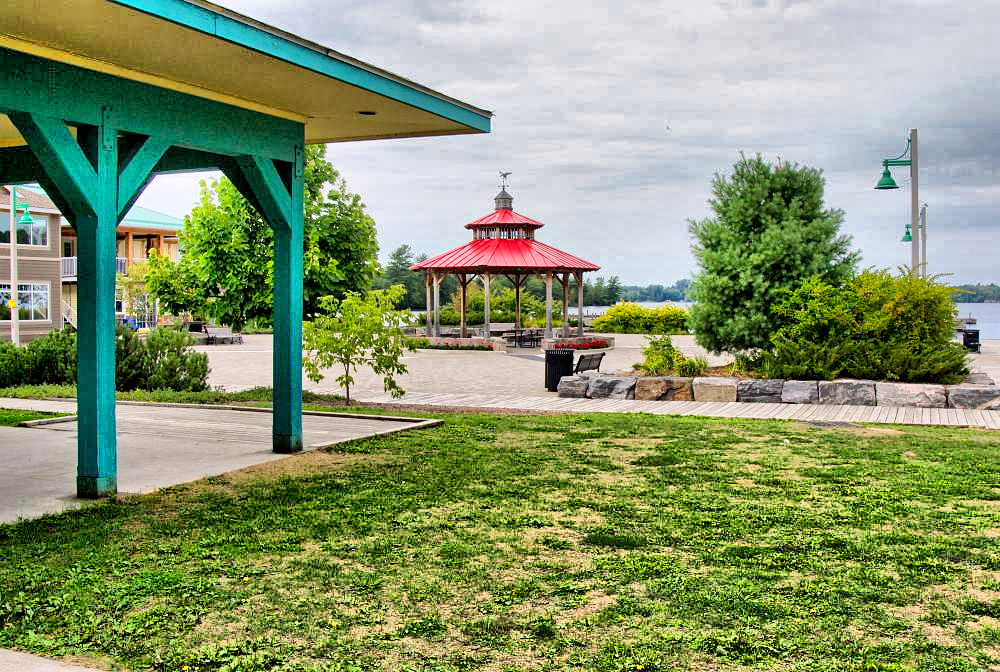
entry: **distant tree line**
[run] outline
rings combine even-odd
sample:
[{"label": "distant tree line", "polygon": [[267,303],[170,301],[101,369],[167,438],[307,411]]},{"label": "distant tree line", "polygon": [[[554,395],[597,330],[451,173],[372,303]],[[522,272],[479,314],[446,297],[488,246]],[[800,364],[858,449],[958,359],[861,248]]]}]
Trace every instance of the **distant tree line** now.
[{"label": "distant tree line", "polygon": [[973,303],[989,303],[1000,302],[1000,285],[992,283],[988,284],[978,283],[974,285],[970,284],[957,285],[953,288],[960,290],[953,295],[956,302]]},{"label": "distant tree line", "polygon": [[644,301],[652,302],[675,301],[682,301],[686,299],[686,293],[691,281],[687,279],[680,279],[670,286],[655,284],[645,286],[627,285],[622,288],[622,298],[627,301],[639,302]]}]

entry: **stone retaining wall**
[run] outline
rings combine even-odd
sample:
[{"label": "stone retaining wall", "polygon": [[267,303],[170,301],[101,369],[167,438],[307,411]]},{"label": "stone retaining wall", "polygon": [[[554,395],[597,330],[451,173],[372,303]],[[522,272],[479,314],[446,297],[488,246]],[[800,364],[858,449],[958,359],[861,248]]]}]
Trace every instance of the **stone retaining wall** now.
[{"label": "stone retaining wall", "polygon": [[608,398],[671,401],[721,401],[726,402],[823,404],[1000,410],[1000,388],[993,384],[968,383],[948,385],[882,382],[867,380],[839,379],[831,381],[767,380],[717,377],[688,378],[667,376],[647,377],[616,376],[594,372],[585,372],[580,375],[561,378],[558,388],[559,397]]}]

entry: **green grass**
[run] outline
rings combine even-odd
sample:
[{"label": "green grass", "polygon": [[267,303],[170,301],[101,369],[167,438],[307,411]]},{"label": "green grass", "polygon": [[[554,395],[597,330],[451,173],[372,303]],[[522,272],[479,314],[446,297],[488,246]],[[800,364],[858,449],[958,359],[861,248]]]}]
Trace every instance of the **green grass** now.
[{"label": "green grass", "polygon": [[819,428],[799,424],[606,414],[587,416],[449,415],[444,426],[340,446],[338,452],[306,454],[233,474],[0,528],[0,647],[122,664],[133,670],[248,671],[426,670],[430,671],[595,670],[602,672],[684,670],[986,670],[1000,661],[1000,434],[949,428]]},{"label": "green grass", "polygon": [[10,409],[0,408],[0,426],[16,426],[22,422],[64,416],[70,414],[43,412],[26,410]]},{"label": "green grass", "polygon": [[[116,392],[116,399],[123,400],[168,403],[213,404],[238,404],[271,401],[272,391],[270,387],[257,387],[248,390],[233,392],[227,392],[220,390],[208,390],[200,392],[186,392],[167,390],[138,390],[127,392]],[[0,389],[0,398],[31,398],[35,399],[54,398],[76,398],[76,385],[23,385]],[[307,403],[330,405],[341,405],[345,403],[344,396],[321,394],[303,391],[303,400]]]}]

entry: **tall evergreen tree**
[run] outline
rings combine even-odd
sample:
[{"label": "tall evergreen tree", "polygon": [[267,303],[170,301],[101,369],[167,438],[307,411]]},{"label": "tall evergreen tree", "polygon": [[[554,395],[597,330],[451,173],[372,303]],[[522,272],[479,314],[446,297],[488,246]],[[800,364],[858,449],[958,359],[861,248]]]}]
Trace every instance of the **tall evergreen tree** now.
[{"label": "tall evergreen tree", "polygon": [[824,179],[818,169],[781,162],[771,166],[758,155],[752,158],[741,156],[729,176],[715,174],[710,204],[715,215],[703,220],[690,222],[690,231],[695,240],[693,248],[699,270],[687,294],[694,303],[689,322],[699,344],[713,352],[767,348],[772,334],[780,327],[780,319],[772,310],[786,290],[794,288],[802,279],[816,275],[837,286],[853,274],[859,255],[850,250],[851,237],[839,233],[845,215],[842,210],[823,208]]}]

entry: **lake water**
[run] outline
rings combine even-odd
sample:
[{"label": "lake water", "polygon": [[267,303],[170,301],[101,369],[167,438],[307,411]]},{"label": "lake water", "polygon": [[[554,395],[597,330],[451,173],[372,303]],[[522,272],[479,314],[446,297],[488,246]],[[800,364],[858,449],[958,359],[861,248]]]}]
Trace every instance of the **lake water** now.
[{"label": "lake water", "polygon": [[[971,316],[977,320],[976,324],[971,327],[980,329],[980,339],[1000,339],[1000,303],[956,303],[959,317],[964,318]],[[654,308],[666,305],[671,305],[686,308],[690,307],[691,302],[637,302],[641,307]],[[586,315],[600,315],[608,310],[609,306],[585,306],[584,310]]]}]

